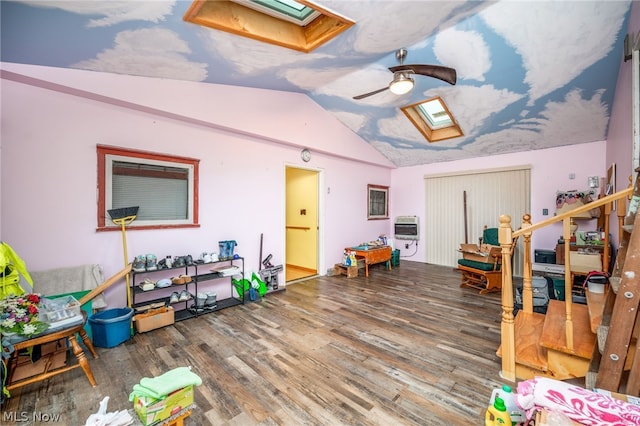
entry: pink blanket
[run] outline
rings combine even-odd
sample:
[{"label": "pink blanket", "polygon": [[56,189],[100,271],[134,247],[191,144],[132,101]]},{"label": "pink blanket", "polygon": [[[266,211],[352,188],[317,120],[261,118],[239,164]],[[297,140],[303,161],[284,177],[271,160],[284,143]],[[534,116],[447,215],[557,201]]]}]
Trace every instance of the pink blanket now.
[{"label": "pink blanket", "polygon": [[516,400],[517,404],[527,411],[529,419],[535,408],[545,408],[549,411],[562,413],[574,421],[583,425],[596,426],[640,426],[640,406],[635,405],[564,382],[546,378],[536,377],[535,379],[527,380],[518,384]]}]

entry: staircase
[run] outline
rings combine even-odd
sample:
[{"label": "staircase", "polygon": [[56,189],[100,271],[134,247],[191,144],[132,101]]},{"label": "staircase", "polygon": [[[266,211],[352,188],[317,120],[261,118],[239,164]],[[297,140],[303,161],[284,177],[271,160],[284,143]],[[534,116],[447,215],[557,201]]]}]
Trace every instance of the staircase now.
[{"label": "staircase", "polygon": [[[638,342],[640,323],[636,321],[640,305],[640,231],[635,231],[633,226],[640,211],[640,178],[636,178],[635,186],[610,195],[576,209],[532,225],[529,215],[524,215],[521,227],[516,231],[512,230],[510,217],[506,215],[500,217],[499,238],[504,260],[503,265],[501,344],[496,353],[502,358],[501,378],[513,382],[540,376],[561,380],[584,378],[586,389],[600,388],[640,397],[640,346]],[[587,293],[587,305],[572,303],[571,291],[573,278],[570,260],[570,245],[565,243],[565,301],[551,300],[546,315],[533,312],[531,236],[536,230],[562,221],[564,241],[570,241],[570,217],[598,207],[604,215],[604,235],[609,236],[609,221],[613,202],[617,202],[618,232],[620,244],[606,294]],[[513,311],[514,299],[510,244],[513,237],[523,237],[523,308],[514,318]],[[607,239],[603,256],[603,268],[606,272],[610,255]],[[627,214],[627,201],[631,200]]]}]

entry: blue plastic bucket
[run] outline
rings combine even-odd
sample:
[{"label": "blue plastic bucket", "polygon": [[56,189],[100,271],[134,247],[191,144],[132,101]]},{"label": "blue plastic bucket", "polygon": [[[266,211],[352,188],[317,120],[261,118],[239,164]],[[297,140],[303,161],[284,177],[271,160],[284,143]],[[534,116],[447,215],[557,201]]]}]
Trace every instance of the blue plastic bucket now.
[{"label": "blue plastic bucket", "polygon": [[114,347],[128,340],[131,336],[131,321],[133,313],[133,308],[122,308],[108,309],[97,313],[88,318],[91,325],[93,337],[93,345],[98,347],[109,348]]}]

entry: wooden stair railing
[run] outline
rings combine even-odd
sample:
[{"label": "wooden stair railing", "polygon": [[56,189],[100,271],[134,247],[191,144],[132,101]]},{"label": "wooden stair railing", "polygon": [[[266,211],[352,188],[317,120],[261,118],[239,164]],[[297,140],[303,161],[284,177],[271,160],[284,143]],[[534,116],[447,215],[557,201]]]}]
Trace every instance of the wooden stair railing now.
[{"label": "wooden stair railing", "polygon": [[[628,188],[614,194],[601,198],[586,205],[537,223],[531,224],[529,215],[524,215],[522,225],[517,231],[513,231],[511,224],[511,217],[507,215],[500,216],[499,239],[502,250],[504,265],[511,265],[510,241],[522,235],[524,241],[523,252],[523,308],[521,312],[531,316],[537,315],[533,312],[533,291],[531,283],[532,268],[531,255],[531,236],[534,231],[558,222],[563,221],[563,236],[566,241],[570,241],[570,223],[571,217],[595,208],[604,207],[605,217],[605,251],[603,255],[603,264],[609,264],[609,229],[608,225],[611,208],[605,206],[610,206],[615,201],[623,199],[632,193],[632,188]],[[504,379],[512,382],[516,382],[516,324],[513,313],[514,307],[513,280],[511,268],[503,268],[501,337],[501,345],[498,351],[502,359],[502,368],[499,375]],[[565,346],[567,353],[575,353],[574,336],[573,305],[571,294],[572,286],[572,278],[570,260],[570,244],[565,244],[565,340]]]}]

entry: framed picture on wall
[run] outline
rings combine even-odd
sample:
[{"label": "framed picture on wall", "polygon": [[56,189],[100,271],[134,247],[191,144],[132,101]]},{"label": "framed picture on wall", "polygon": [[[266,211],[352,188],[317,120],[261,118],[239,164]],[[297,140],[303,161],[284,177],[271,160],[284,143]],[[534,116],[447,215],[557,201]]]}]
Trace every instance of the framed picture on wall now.
[{"label": "framed picture on wall", "polygon": [[369,220],[384,219],[389,219],[388,210],[388,193],[389,189],[387,186],[373,185],[369,184],[367,188],[368,189],[367,208],[367,217]]}]

